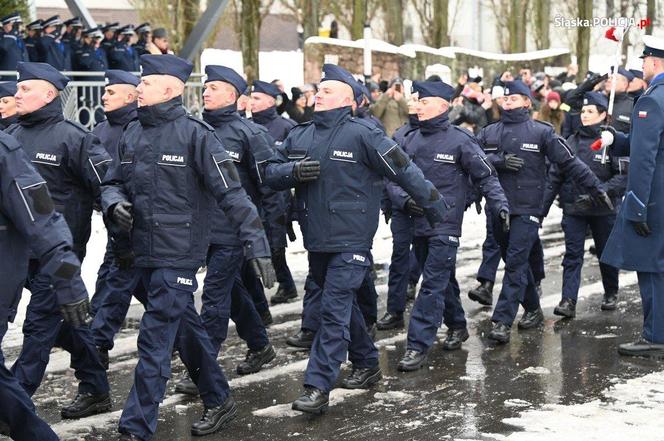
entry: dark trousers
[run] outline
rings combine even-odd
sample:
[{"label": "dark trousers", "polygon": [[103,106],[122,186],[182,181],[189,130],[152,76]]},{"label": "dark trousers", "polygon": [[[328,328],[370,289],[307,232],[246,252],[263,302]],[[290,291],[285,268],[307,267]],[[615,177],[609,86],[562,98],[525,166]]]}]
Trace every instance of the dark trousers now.
[{"label": "dark trousers", "polygon": [[643,338],[652,343],[664,344],[664,273],[653,273],[637,272],[638,281],[642,300],[643,316],[644,314]]}]

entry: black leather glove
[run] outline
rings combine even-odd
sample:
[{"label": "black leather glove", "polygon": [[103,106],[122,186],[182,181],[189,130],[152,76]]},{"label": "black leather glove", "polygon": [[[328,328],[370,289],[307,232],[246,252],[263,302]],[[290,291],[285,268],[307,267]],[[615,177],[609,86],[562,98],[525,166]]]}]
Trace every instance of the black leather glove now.
[{"label": "black leather glove", "polygon": [[633,222],[632,220],[632,225],[636,232],[639,236],[646,237],[650,235],[651,231],[647,223],[645,222]]},{"label": "black leather glove", "polygon": [[475,201],[475,208],[478,215],[482,213],[482,208],[481,201]]},{"label": "black leather glove", "polygon": [[74,328],[76,328],[87,325],[91,322],[91,318],[89,314],[90,308],[89,298],[85,298],[75,303],[60,305],[59,309],[63,317],[64,321]]},{"label": "black leather glove", "polygon": [[115,252],[115,262],[119,269],[126,270],[130,269],[133,265],[135,255],[132,250],[127,250],[121,253]]},{"label": "black leather glove", "polygon": [[412,216],[416,217],[420,217],[424,216],[424,209],[418,206],[415,201],[411,198],[410,198],[406,201],[405,205],[406,211]]},{"label": "black leather glove", "polygon": [[272,259],[268,257],[260,257],[251,259],[249,263],[256,276],[260,278],[265,288],[270,289],[273,287],[276,281],[276,276],[272,261]]},{"label": "black leather glove", "polygon": [[583,194],[578,196],[574,203],[575,206],[579,209],[585,211],[592,209],[594,202],[591,196],[587,194]]},{"label": "black leather glove", "polygon": [[612,211],[614,210],[614,206],[608,194],[604,191],[599,191],[598,193],[594,195],[594,199],[596,204],[600,205],[604,205],[607,208]]},{"label": "black leather glove", "polygon": [[315,180],[320,176],[320,161],[310,161],[308,157],[304,159],[299,161],[294,164],[293,172],[295,179],[299,182],[307,182]]},{"label": "black leather glove", "polygon": [[391,208],[385,208],[384,210],[383,208],[383,213],[385,221],[385,224],[389,224],[389,222],[392,216],[392,212]]},{"label": "black leather glove", "polygon": [[126,201],[123,201],[118,203],[113,207],[112,214],[113,221],[120,226],[123,230],[127,231],[131,231],[133,225],[132,204]]},{"label": "black leather glove", "polygon": [[290,242],[295,242],[297,239],[297,237],[293,227],[293,223],[292,222],[288,222],[287,225],[287,235]]},{"label": "black leather glove", "polygon": [[504,162],[504,167],[508,170],[516,172],[522,168],[525,163],[523,159],[514,154],[504,154],[505,161]]},{"label": "black leather glove", "polygon": [[509,212],[505,210],[502,210],[499,212],[499,216],[503,231],[505,233],[509,232],[510,228],[510,217]]}]

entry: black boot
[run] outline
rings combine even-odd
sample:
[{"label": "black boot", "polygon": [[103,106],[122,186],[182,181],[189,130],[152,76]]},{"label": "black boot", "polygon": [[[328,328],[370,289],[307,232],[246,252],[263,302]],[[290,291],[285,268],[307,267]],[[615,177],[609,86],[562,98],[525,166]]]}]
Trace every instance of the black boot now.
[{"label": "black boot", "polygon": [[109,369],[109,355],[108,350],[97,347],[98,354],[101,362],[104,367],[105,371]]},{"label": "black boot", "polygon": [[504,344],[510,342],[510,336],[511,328],[504,323],[500,322],[495,322],[491,331],[488,335],[488,338],[497,342],[497,343]]},{"label": "black boot", "polygon": [[447,333],[447,337],[443,343],[443,350],[457,350],[461,348],[463,342],[464,342],[469,338],[469,334],[466,328],[456,329],[455,330],[449,329]]},{"label": "black boot", "polygon": [[277,291],[274,296],[271,297],[270,301],[272,305],[283,303],[287,303],[294,299],[296,299],[298,295],[296,287],[294,286],[287,288],[280,284]]},{"label": "black boot", "polygon": [[576,302],[572,299],[567,298],[563,298],[560,302],[558,306],[556,306],[553,312],[555,315],[562,316],[568,318],[574,318],[576,314],[575,309]]},{"label": "black boot", "polygon": [[407,289],[406,299],[407,301],[411,301],[415,299],[416,297],[417,287],[417,283],[414,283],[410,282]]},{"label": "black boot", "polygon": [[259,313],[263,324],[266,327],[270,326],[273,322],[273,318],[269,309],[267,309],[264,311]]},{"label": "black boot", "polygon": [[633,343],[619,344],[618,353],[625,356],[638,356],[645,357],[664,358],[664,344],[660,344],[652,343],[642,338],[641,340]]},{"label": "black boot", "polygon": [[273,360],[276,356],[274,349],[270,343],[261,349],[253,351],[249,350],[244,361],[237,366],[236,370],[239,375],[245,375],[255,373],[261,370],[262,366]]},{"label": "black boot", "polygon": [[530,329],[538,327],[543,324],[544,320],[543,310],[539,307],[537,310],[529,312],[525,311],[521,319],[518,323],[518,328],[524,330]]},{"label": "black boot", "polygon": [[237,407],[233,397],[229,396],[222,405],[212,408],[206,408],[200,420],[191,426],[191,434],[195,436],[201,436],[211,434],[217,432],[230,422],[237,415]]},{"label": "black boot", "polygon": [[363,389],[368,388],[381,380],[382,376],[380,367],[378,365],[371,368],[357,368],[353,367],[351,373],[341,382],[341,387],[347,389]]},{"label": "black boot", "polygon": [[468,296],[471,300],[478,302],[485,306],[492,306],[493,300],[492,292],[494,283],[489,281],[481,281],[479,285],[475,288],[469,291]]},{"label": "black boot", "polygon": [[411,371],[415,371],[419,369],[425,365],[427,360],[427,353],[421,352],[414,350],[407,350],[402,358],[399,362],[397,368],[400,371],[408,372]]},{"label": "black boot", "polygon": [[299,398],[292,403],[291,409],[307,413],[317,414],[321,414],[329,407],[329,394],[313,387],[305,387],[305,390]]},{"label": "black boot", "polygon": [[617,293],[605,293],[603,299],[601,306],[601,310],[609,311],[610,310],[615,310],[617,306]]},{"label": "black boot", "polygon": [[315,332],[305,329],[301,329],[298,333],[292,336],[288,337],[286,343],[290,346],[301,348],[310,349],[313,343],[315,336]]},{"label": "black boot", "polygon": [[61,413],[62,418],[69,419],[76,419],[107,412],[111,410],[111,399],[109,393],[101,394],[78,393],[72,403],[62,408]]},{"label": "black boot", "polygon": [[183,376],[178,382],[175,387],[175,392],[178,393],[194,396],[198,396],[199,392],[196,385],[186,372]]},{"label": "black boot", "polygon": [[404,322],[403,313],[390,313],[388,310],[381,319],[377,321],[376,325],[379,330],[399,329],[404,327]]}]

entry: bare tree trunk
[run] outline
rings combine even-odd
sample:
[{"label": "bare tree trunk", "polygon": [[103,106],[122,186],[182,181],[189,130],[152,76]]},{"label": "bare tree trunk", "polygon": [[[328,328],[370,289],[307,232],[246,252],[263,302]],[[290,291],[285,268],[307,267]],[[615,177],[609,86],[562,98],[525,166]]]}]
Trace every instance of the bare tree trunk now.
[{"label": "bare tree trunk", "polygon": [[435,43],[434,47],[440,47],[449,46],[450,42],[448,32],[449,2],[449,0],[433,0],[433,39]]},{"label": "bare tree trunk", "polygon": [[651,20],[650,26],[646,28],[646,35],[652,35],[653,29],[659,22],[659,18],[657,15],[656,4],[657,0],[647,0],[647,10],[646,17]]},{"label": "bare tree trunk", "polygon": [[527,33],[526,28],[528,20],[528,14],[529,0],[520,0],[519,3],[519,9],[513,12],[513,13],[519,17],[519,21],[517,22],[518,30],[518,41],[517,52],[526,52],[526,41]]},{"label": "bare tree trunk", "polygon": [[241,25],[241,44],[244,70],[248,84],[255,79],[259,79],[259,55],[261,18],[260,9],[261,0],[242,0]]},{"label": "bare tree trunk", "polygon": [[520,4],[520,0],[510,0],[509,16],[508,21],[509,45],[509,49],[510,53],[519,52],[518,48],[519,42],[519,25],[520,15],[518,12]]},{"label": "bare tree trunk", "polygon": [[403,0],[384,0],[385,24],[388,42],[395,45],[399,46],[404,43],[403,14]]},{"label": "bare tree trunk", "polygon": [[545,1],[535,1],[534,17],[535,31],[536,39],[535,37],[536,46],[538,50],[550,48],[550,3]]},{"label": "bare tree trunk", "polygon": [[312,36],[317,36],[319,32],[319,0],[306,0],[302,2],[304,3],[303,17],[304,39],[306,39]]},{"label": "bare tree trunk", "polygon": [[366,11],[365,4],[367,0],[353,0],[353,14],[351,26],[351,38],[355,40],[363,38],[364,26],[366,19]]},{"label": "bare tree trunk", "polygon": [[[590,36],[591,27],[578,26],[577,29],[577,39],[576,52],[578,69],[577,80],[580,81],[585,75],[588,70],[589,60]],[[582,20],[592,20],[592,0],[578,0],[578,17]]]}]

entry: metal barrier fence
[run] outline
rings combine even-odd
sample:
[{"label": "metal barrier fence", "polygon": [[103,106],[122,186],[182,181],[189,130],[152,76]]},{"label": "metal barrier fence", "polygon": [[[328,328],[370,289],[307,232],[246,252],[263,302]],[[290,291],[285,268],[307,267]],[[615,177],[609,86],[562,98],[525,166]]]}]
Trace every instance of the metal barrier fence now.
[{"label": "metal barrier fence", "polygon": [[[61,99],[63,103],[63,111],[65,118],[79,123],[90,129],[96,124],[104,119],[103,108],[101,97],[104,93],[105,82],[99,72],[62,72],[72,79],[61,93]],[[203,110],[202,91],[203,87],[202,74],[192,74],[189,80],[185,85],[183,100],[184,107],[195,117],[200,117]],[[16,71],[0,71],[0,79],[16,78]],[[141,75],[136,71],[137,76]]]}]

